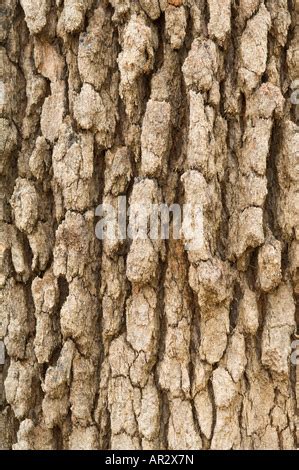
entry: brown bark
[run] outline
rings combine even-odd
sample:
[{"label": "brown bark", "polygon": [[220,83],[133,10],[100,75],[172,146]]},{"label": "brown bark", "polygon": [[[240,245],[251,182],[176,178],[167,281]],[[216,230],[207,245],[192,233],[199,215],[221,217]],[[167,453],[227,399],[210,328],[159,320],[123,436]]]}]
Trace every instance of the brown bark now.
[{"label": "brown bark", "polygon": [[[0,449],[295,449],[298,444],[298,371],[290,361],[291,345],[298,326],[299,219],[298,112],[290,97],[299,76],[299,0],[5,0],[1,6],[0,49],[1,208],[0,345],[5,345],[5,361],[0,366]],[[121,240],[100,242],[95,235],[95,208],[102,202],[116,207],[118,195],[126,195],[131,202],[179,204],[201,202],[204,216],[204,248],[186,252],[183,240]]]}]

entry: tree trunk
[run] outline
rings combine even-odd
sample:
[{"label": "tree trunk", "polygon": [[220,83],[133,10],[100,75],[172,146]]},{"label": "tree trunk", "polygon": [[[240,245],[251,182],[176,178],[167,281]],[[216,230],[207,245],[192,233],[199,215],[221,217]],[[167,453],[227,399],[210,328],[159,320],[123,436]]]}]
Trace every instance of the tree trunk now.
[{"label": "tree trunk", "polygon": [[[295,449],[299,441],[298,408],[299,365],[296,372],[295,336],[298,325],[299,265],[299,193],[297,95],[299,72],[299,0],[4,0],[1,7],[0,125],[1,129],[1,194],[0,449]],[[203,246],[187,250],[187,238],[163,240],[117,239],[100,241],[95,234],[97,205],[106,203],[116,209],[120,196],[127,196],[127,206],[133,203],[199,204],[203,212]]]}]

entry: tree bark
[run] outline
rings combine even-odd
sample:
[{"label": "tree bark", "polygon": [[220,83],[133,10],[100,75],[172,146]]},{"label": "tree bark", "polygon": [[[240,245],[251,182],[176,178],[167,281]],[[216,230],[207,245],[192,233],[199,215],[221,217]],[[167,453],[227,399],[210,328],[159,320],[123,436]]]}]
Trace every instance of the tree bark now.
[{"label": "tree bark", "polygon": [[[0,449],[295,449],[299,441],[298,367],[291,360],[292,346],[298,326],[299,264],[299,214],[298,111],[294,99],[299,77],[299,0],[4,0],[1,9],[0,125],[1,129],[1,283],[0,346],[5,345],[5,358],[0,365]],[[119,195],[125,195],[131,203],[202,204],[204,222],[204,245],[200,250],[186,250],[185,240],[97,240],[95,207],[104,203],[116,208]]]}]

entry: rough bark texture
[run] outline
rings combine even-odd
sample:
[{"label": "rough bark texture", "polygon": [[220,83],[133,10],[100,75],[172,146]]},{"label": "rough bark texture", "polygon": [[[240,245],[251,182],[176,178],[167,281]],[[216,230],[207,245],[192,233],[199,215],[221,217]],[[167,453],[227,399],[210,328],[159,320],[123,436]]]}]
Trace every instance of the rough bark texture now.
[{"label": "rough bark texture", "polygon": [[[296,371],[290,360],[291,343],[296,331],[296,301],[299,295],[299,211],[298,128],[296,108],[289,100],[293,82],[299,78],[299,0],[2,0],[1,9],[0,127],[1,131],[1,298],[0,339],[5,345],[5,364],[0,366],[0,448],[21,449],[296,449],[299,436],[296,427],[299,399],[296,395]],[[183,240],[101,242],[95,238],[95,207],[103,202],[115,205],[120,194],[126,194],[132,202],[202,202],[204,209],[204,248],[185,252]]]}]

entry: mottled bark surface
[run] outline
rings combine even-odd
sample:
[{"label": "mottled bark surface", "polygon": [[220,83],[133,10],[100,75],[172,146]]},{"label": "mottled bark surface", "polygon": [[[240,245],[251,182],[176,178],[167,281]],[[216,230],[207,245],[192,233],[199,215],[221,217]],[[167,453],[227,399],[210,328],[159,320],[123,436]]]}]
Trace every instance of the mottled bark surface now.
[{"label": "mottled bark surface", "polygon": [[[0,448],[31,449],[295,449],[298,444],[298,372],[290,360],[291,346],[298,325],[299,255],[299,137],[296,107],[289,99],[299,74],[299,0],[3,0],[1,4],[0,130],[1,166],[1,282],[0,345],[5,345],[5,361],[0,367]],[[95,207],[104,202],[116,206],[118,195],[127,195],[131,202],[179,204],[200,201],[204,210],[204,247],[198,251],[185,251],[183,240],[100,242],[95,235]]]}]

